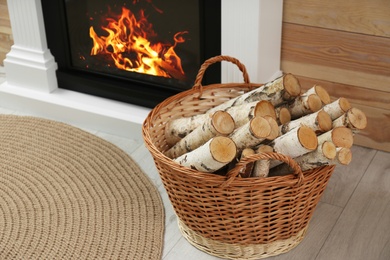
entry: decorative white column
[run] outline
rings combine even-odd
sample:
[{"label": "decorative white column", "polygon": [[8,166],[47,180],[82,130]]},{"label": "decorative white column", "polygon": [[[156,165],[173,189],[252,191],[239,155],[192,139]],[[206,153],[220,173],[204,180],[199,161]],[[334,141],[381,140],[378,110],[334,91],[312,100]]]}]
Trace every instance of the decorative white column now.
[{"label": "decorative white column", "polygon": [[[273,79],[281,75],[280,62],[282,22],[283,4],[283,0],[247,0],[243,1],[233,0],[221,0],[222,14],[222,41],[221,50],[222,54],[232,56],[236,58],[245,65],[251,82],[256,83],[264,83]],[[235,66],[228,63],[222,63],[222,82],[243,82],[242,74]]]},{"label": "decorative white column", "polygon": [[39,0],[28,1],[24,0],[9,0],[7,1],[14,41],[14,45],[11,47],[11,51],[7,54],[4,63],[7,81],[11,86],[24,87],[33,90],[49,93],[57,88],[57,81],[55,73],[57,65],[47,46],[42,12],[41,1]]}]

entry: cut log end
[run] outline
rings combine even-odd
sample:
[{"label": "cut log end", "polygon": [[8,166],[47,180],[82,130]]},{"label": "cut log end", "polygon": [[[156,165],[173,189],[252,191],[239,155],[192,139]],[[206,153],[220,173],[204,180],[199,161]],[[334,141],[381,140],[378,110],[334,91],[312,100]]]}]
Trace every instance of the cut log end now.
[{"label": "cut log end", "polygon": [[285,74],[283,80],[283,84],[285,92],[284,99],[286,100],[290,100],[295,97],[299,96],[301,92],[301,87],[299,81],[294,75],[290,74]]},{"label": "cut log end", "polygon": [[289,110],[287,108],[283,107],[281,109],[280,107],[279,114],[279,120],[281,125],[282,125],[291,121],[291,114]]},{"label": "cut log end", "polygon": [[273,105],[270,101],[264,100],[260,100],[256,105],[254,109],[254,115],[257,116],[270,116],[276,119],[276,114],[275,109]]},{"label": "cut log end", "polygon": [[300,142],[303,147],[309,150],[314,150],[317,148],[318,142],[317,137],[314,131],[310,128],[305,126],[301,126],[298,131],[298,138]]},{"label": "cut log end", "polygon": [[349,121],[353,127],[359,130],[360,130],[364,129],[367,125],[367,119],[365,114],[360,109],[356,108],[352,108],[347,111],[347,116]]},{"label": "cut log end", "polygon": [[318,112],[317,116],[317,120],[319,128],[322,132],[326,132],[331,130],[332,128],[332,120],[329,114],[322,110]]},{"label": "cut log end", "polygon": [[250,123],[250,129],[253,135],[258,138],[267,138],[271,133],[272,129],[270,124],[266,118],[259,116],[257,116],[253,118]]},{"label": "cut log end", "polygon": [[336,152],[336,147],[332,142],[326,141],[322,144],[322,154],[327,158],[330,160],[332,160],[336,157],[337,151]]},{"label": "cut log end", "polygon": [[219,162],[224,163],[228,163],[234,159],[237,153],[237,149],[235,144],[230,138],[221,136],[216,136],[210,143],[210,151],[214,159]]},{"label": "cut log end", "polygon": [[266,139],[271,140],[273,140],[279,136],[279,129],[277,121],[272,117],[270,116],[264,116],[264,117],[268,122],[270,126],[271,130],[269,135],[266,138]]},{"label": "cut log end", "polygon": [[347,99],[342,97],[340,98],[339,99],[339,105],[343,112],[347,112],[351,107],[351,105]]},{"label": "cut log end", "polygon": [[321,100],[324,105],[329,104],[331,101],[330,95],[328,93],[322,86],[316,85],[314,86],[316,94],[320,97]]},{"label": "cut log end", "polygon": [[346,127],[340,126],[342,127],[337,127],[332,130],[332,140],[334,144],[338,147],[351,148],[353,144],[353,135],[352,130]]},{"label": "cut log end", "polygon": [[348,148],[342,148],[338,151],[337,155],[337,159],[340,164],[345,165],[349,165],[352,160],[352,151]]},{"label": "cut log end", "polygon": [[233,132],[234,128],[235,128],[235,124],[234,120],[230,114],[224,111],[217,111],[213,114],[212,119],[212,124],[217,132],[221,134],[222,135],[227,135]]},{"label": "cut log end", "polygon": [[272,152],[274,151],[273,147],[272,147],[268,145],[261,145],[257,148],[256,152],[259,153],[263,153]]},{"label": "cut log end", "polygon": [[322,102],[320,98],[317,94],[311,94],[308,98],[307,102],[310,111],[315,112],[319,111],[322,107]]}]

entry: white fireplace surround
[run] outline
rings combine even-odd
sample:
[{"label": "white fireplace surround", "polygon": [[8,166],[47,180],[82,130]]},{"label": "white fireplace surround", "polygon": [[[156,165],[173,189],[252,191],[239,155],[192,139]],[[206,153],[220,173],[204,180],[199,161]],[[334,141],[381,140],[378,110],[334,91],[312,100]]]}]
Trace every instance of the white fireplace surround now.
[{"label": "white fireplace surround", "polygon": [[[6,77],[5,82],[0,85],[0,107],[6,108],[32,115],[60,121],[80,127],[92,129],[126,137],[141,138],[141,125],[151,109],[88,95],[76,92],[58,88],[55,72],[57,65],[47,46],[41,4],[41,0],[7,0],[13,35],[14,43],[4,62]],[[281,29],[283,0],[222,0],[222,54],[236,57],[246,66],[251,82],[265,82],[273,79],[281,74],[280,67]],[[223,62],[221,82],[242,82],[242,75],[234,65]]]}]

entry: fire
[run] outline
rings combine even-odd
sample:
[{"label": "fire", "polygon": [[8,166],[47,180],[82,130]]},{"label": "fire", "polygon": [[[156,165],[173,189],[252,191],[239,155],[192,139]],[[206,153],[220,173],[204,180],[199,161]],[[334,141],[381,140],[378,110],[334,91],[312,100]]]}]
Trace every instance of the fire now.
[{"label": "fire", "polygon": [[96,55],[103,54],[110,55],[114,62],[116,67],[123,70],[170,78],[185,79],[185,74],[182,68],[181,60],[174,50],[177,45],[185,41],[183,36],[187,31],[176,33],[173,39],[175,44],[170,44],[159,42],[154,43],[150,41],[158,36],[154,31],[151,23],[149,23],[143,11],[140,11],[139,19],[128,9],[123,6],[122,13],[118,19],[106,18],[107,25],[101,27],[107,34],[107,36],[98,36],[93,27],[91,25],[89,34],[93,41],[93,46],[91,50],[91,55]]}]

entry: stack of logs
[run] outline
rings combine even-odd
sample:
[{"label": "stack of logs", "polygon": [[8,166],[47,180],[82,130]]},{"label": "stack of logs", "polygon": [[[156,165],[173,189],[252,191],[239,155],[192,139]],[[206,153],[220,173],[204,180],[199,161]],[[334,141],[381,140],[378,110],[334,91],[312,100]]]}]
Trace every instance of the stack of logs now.
[{"label": "stack of logs", "polygon": [[[230,169],[242,158],[256,153],[275,152],[290,156],[298,163],[303,171],[326,165],[332,165],[336,164],[347,165],[351,162],[352,156],[350,148],[353,144],[353,135],[366,127],[367,121],[365,114],[360,110],[351,106],[347,99],[341,97],[333,101],[325,89],[317,84],[302,94],[300,83],[293,74],[286,74],[274,80],[212,108],[202,114],[172,120],[166,124],[165,137],[170,148],[164,154],[181,165],[203,172],[212,172],[220,174],[224,174]],[[260,160],[246,165],[240,172],[240,177],[263,177],[287,174],[291,172],[287,165],[275,160]]]}]

